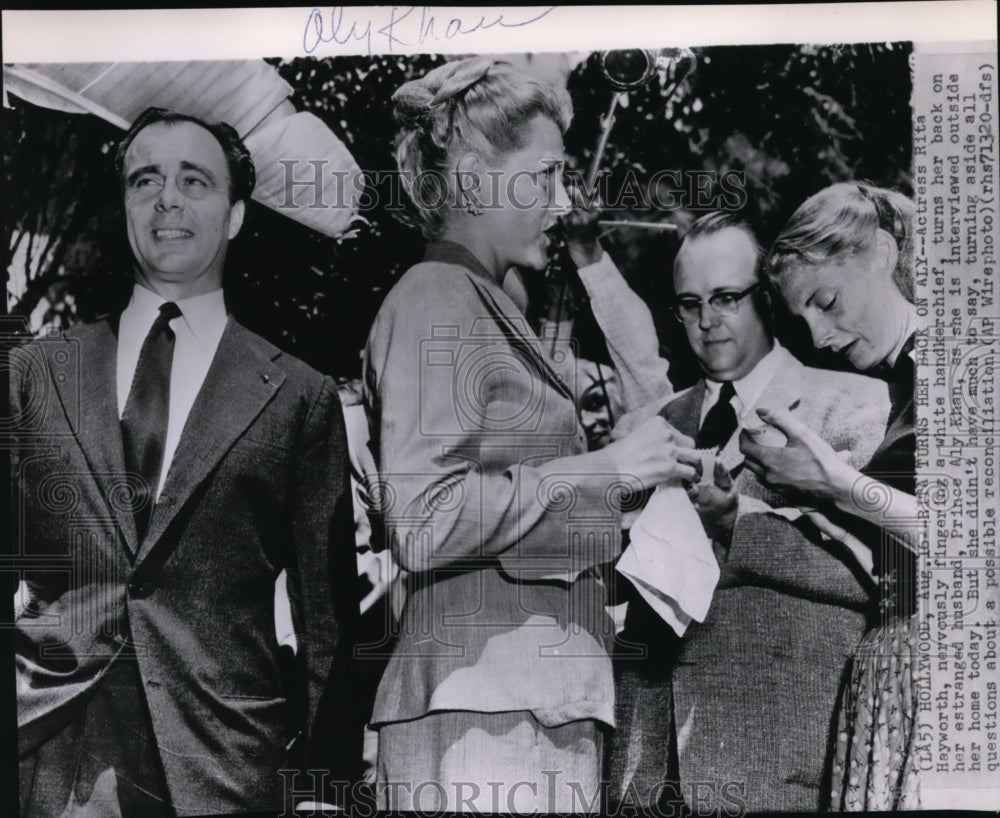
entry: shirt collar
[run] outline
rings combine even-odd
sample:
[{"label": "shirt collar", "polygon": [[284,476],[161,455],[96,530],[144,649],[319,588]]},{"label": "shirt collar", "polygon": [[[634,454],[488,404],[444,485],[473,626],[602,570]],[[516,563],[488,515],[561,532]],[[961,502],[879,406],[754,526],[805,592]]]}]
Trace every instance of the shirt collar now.
[{"label": "shirt collar", "polygon": [[133,287],[131,300],[126,308],[127,312],[139,319],[144,319],[148,317],[151,323],[155,318],[161,305],[166,301],[163,297],[137,283]]},{"label": "shirt collar", "polygon": [[916,330],[916,321],[915,310],[908,310],[906,323],[902,337],[899,342],[885,361],[884,366],[890,370],[898,362],[900,355],[906,354],[913,360],[914,335]]},{"label": "shirt collar", "polygon": [[[755,405],[771,381],[781,368],[784,352],[782,346],[775,339],[771,350],[761,358],[751,371],[742,378],[732,382],[736,395],[744,410]],[[710,405],[716,402],[722,386],[721,382],[706,379],[706,395],[705,402]]]},{"label": "shirt collar", "polygon": [[[224,292],[221,288],[211,292],[175,301],[182,314],[177,320],[183,321],[197,342],[207,348],[220,336],[227,320]],[[132,299],[126,309],[144,326],[152,326],[162,304],[168,300],[137,283],[133,287]]]}]

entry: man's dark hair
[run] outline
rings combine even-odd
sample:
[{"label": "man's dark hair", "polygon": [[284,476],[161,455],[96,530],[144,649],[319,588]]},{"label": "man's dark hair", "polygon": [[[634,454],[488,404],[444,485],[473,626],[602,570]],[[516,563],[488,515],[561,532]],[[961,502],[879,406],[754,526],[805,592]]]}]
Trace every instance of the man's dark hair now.
[{"label": "man's dark hair", "polygon": [[759,283],[766,289],[768,283],[763,268],[765,253],[755,230],[749,222],[737,213],[725,211],[718,211],[704,215],[692,223],[682,239],[681,246],[686,242],[693,239],[708,236],[727,228],[735,228],[741,230],[750,240],[755,252],[754,273]]},{"label": "man's dark hair", "polygon": [[159,123],[170,125],[185,122],[190,122],[203,128],[214,137],[222,149],[226,159],[229,173],[229,199],[231,204],[249,199],[256,183],[255,169],[250,153],[233,127],[224,122],[208,123],[197,117],[165,108],[151,107],[145,110],[133,123],[120,142],[115,155],[115,169],[124,184],[124,160],[128,149],[138,134],[147,127]]}]

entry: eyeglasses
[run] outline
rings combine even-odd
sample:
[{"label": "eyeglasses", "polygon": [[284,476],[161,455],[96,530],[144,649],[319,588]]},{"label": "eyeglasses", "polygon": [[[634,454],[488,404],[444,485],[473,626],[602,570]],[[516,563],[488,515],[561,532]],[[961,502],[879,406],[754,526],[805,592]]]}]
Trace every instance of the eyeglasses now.
[{"label": "eyeglasses", "polygon": [[[707,303],[715,313],[721,316],[733,316],[738,313],[741,301],[760,286],[758,282],[741,291],[725,291],[716,293],[710,296]],[[673,313],[679,322],[691,324],[700,321],[704,302],[699,297],[681,298],[673,307]]]}]

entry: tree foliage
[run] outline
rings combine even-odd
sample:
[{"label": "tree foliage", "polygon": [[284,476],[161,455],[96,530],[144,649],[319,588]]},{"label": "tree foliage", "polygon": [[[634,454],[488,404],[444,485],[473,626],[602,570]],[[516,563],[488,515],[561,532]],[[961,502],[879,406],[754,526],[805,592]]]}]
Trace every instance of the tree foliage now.
[{"label": "tree foliage", "polygon": [[16,289],[16,299],[7,305],[11,314],[27,318],[38,311],[41,323],[65,326],[76,320],[92,318],[99,309],[108,269],[109,215],[104,209],[118,188],[104,166],[120,133],[113,127],[94,117],[72,117],[24,104],[3,111],[4,161],[3,232],[8,261],[7,274],[16,273],[15,280],[8,282],[8,293]]},{"label": "tree foliage", "polygon": [[[909,44],[867,44],[854,46],[787,45],[697,48],[698,66],[673,96],[666,98],[661,78],[656,76],[644,89],[631,93],[628,107],[618,113],[603,163],[609,177],[605,187],[613,193],[621,190],[629,176],[647,181],[662,169],[680,171],[688,189],[675,191],[679,206],[658,216],[683,228],[705,211],[692,206],[691,173],[736,171],[744,176],[747,196],[743,211],[767,247],[798,205],[811,194],[834,182],[864,178],[910,194],[911,130]],[[676,385],[684,385],[695,378],[694,362],[683,355],[682,327],[670,317],[667,307],[671,299],[670,270],[680,236],[619,229],[604,241],[634,287],[651,306]],[[567,151],[588,164],[601,124],[593,113],[606,107],[609,94],[595,55],[576,72],[569,84],[577,115],[567,139]],[[813,353],[804,330],[778,311],[779,333],[802,355]],[[593,358],[602,356],[594,324],[584,322],[580,341]],[[650,218],[648,213],[625,211],[615,218]],[[826,366],[838,365],[832,358],[813,359]]]}]

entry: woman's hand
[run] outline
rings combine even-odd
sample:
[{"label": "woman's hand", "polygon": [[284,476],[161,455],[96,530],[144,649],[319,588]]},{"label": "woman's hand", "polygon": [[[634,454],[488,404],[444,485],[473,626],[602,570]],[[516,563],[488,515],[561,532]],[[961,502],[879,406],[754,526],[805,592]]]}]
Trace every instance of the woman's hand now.
[{"label": "woman's hand", "polygon": [[682,481],[694,482],[701,459],[694,447],[694,441],[676,430],[662,417],[658,415],[641,424],[634,430],[621,439],[608,445],[602,451],[611,457],[621,475],[630,475],[638,479],[643,488],[650,488],[665,482],[678,483]]},{"label": "woman's hand", "polygon": [[874,564],[871,549],[841,526],[833,522],[824,514],[818,511],[809,511],[805,515],[817,528],[821,532],[829,538],[842,544],[849,549],[868,576],[874,578]]},{"label": "woman's hand", "polygon": [[599,230],[598,220],[600,212],[600,202],[595,198],[589,204],[578,188],[571,186],[568,191],[573,204],[573,210],[561,218],[566,243],[571,259],[578,268],[591,265],[599,261],[604,252],[599,241]]},{"label": "woman's hand", "polygon": [[849,493],[857,472],[841,460],[835,451],[817,434],[786,411],[758,409],[757,413],[765,422],[782,432],[788,438],[785,447],[763,446],[755,441],[753,432],[745,429],[740,433],[740,448],[746,458],[746,465],[761,481],[777,489],[834,502],[843,494],[845,487]]}]

